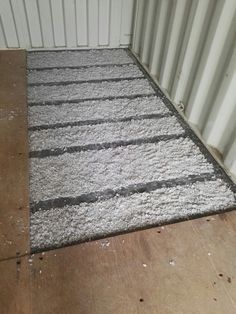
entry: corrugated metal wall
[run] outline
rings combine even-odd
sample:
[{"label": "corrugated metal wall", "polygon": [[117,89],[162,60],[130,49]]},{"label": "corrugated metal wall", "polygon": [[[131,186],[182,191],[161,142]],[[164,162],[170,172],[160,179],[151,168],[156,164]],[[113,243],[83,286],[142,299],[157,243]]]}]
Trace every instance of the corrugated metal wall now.
[{"label": "corrugated metal wall", "polygon": [[134,32],[132,49],[154,78],[174,103],[182,109],[187,119],[200,133],[206,144],[216,149],[230,172],[236,176],[236,0],[137,0],[136,7]]},{"label": "corrugated metal wall", "polygon": [[115,47],[126,46],[130,43],[131,37],[134,0],[0,0],[0,47],[37,49],[44,48],[61,48],[65,47],[69,48],[100,47]]}]

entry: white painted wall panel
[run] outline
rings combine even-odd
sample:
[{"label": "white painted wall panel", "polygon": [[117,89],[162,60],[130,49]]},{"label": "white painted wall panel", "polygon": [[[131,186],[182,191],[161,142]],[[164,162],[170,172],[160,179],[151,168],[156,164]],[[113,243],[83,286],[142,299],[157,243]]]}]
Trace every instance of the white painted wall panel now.
[{"label": "white painted wall panel", "polygon": [[19,43],[20,46],[29,47],[31,46],[30,35],[28,31],[28,22],[26,14],[25,5],[24,0],[11,0],[11,2],[14,18],[15,16],[15,22],[17,33],[18,33]]},{"label": "white painted wall panel", "polygon": [[38,1],[39,12],[41,23],[41,29],[43,41],[43,47],[51,48],[55,46],[54,38],[53,29],[52,15],[51,4],[50,0],[42,0]]},{"label": "white painted wall panel", "polygon": [[99,45],[102,46],[107,46],[109,42],[109,27],[110,9],[110,1],[108,0],[99,0],[98,5],[98,11],[99,23],[98,27],[99,31],[98,37],[99,39]]},{"label": "white painted wall panel", "polygon": [[1,22],[2,29],[4,36],[6,40],[6,46],[9,47],[17,48],[19,45],[18,36],[16,28],[15,21],[13,14],[12,6],[10,1],[0,1]]},{"label": "white painted wall panel", "polygon": [[[112,47],[116,47],[120,45],[120,44],[121,24],[122,5],[122,1],[112,0],[110,2],[110,18],[109,37],[109,46]],[[131,32],[131,27],[130,30]]]},{"label": "white painted wall panel", "polygon": [[[183,43],[183,48],[181,49],[180,56],[178,60],[178,64],[174,79],[173,85],[171,91],[171,97],[178,103],[185,101],[189,92],[189,82],[193,82],[193,78],[197,65],[205,37],[204,34],[206,34],[210,19],[212,11],[212,0],[206,0],[204,1],[196,1],[192,2],[185,31]],[[200,24],[203,27],[199,27]]]},{"label": "white painted wall panel", "polygon": [[126,46],[130,44],[131,40],[132,25],[134,12],[134,0],[123,0],[122,3],[121,22],[120,45]]},{"label": "white painted wall panel", "polygon": [[205,143],[216,150],[231,173],[236,179],[236,36],[236,0],[156,0],[154,4],[152,0],[137,0],[136,6],[132,47],[133,51],[159,85],[176,106],[184,109],[183,113],[192,126],[200,133]]},{"label": "white painted wall panel", "polygon": [[0,18],[0,47],[4,48],[7,47],[6,39],[5,37],[4,30],[1,18],[1,15]]},{"label": "white painted wall panel", "polygon": [[87,0],[76,0],[75,5],[76,3],[76,19],[77,39],[77,45],[82,47],[85,46],[85,48],[88,44],[88,4]]},{"label": "white painted wall panel", "polygon": [[87,0],[88,2],[88,28],[89,46],[92,47],[97,47],[99,42],[99,37],[98,39],[99,31],[99,25],[98,12],[99,8],[98,1],[100,0]]},{"label": "white painted wall panel", "polygon": [[147,64],[149,57],[150,50],[149,48],[151,43],[152,37],[152,30],[154,22],[156,18],[155,14],[156,10],[157,1],[155,0],[150,0],[148,4],[147,11],[146,9],[145,15],[146,13],[145,20],[145,26],[144,28],[140,54],[142,62],[142,63]]},{"label": "white painted wall panel", "polygon": [[[171,3],[170,0],[165,0],[167,1],[159,1],[158,5],[155,12],[156,20],[156,24],[155,22],[154,26],[151,31],[152,33],[152,42],[150,45],[150,55],[149,60],[146,60],[146,64],[149,65],[149,69],[152,75],[158,78],[159,80],[161,64],[164,49],[166,40],[166,36],[168,27],[169,19],[168,17],[170,12],[170,7]],[[136,31],[135,30],[134,37],[136,33]]]},{"label": "white painted wall panel", "polygon": [[64,3],[64,11],[65,25],[66,45],[68,47],[76,47],[77,45],[76,27],[76,22],[75,5],[75,1],[73,0],[66,0]]},{"label": "white painted wall panel", "polygon": [[65,32],[65,28],[64,9],[64,2],[61,0],[51,0],[52,15],[53,29],[54,34],[55,46],[60,47],[65,47],[66,45]]},{"label": "white painted wall panel", "polygon": [[131,41],[133,20],[134,6],[135,0],[0,0],[0,48],[15,48],[40,49],[71,48],[102,48],[107,47],[111,48],[129,45]]},{"label": "white painted wall panel", "polygon": [[176,0],[173,4],[169,20],[168,31],[165,40],[165,46],[161,65],[160,76],[159,80],[161,85],[166,89],[170,89],[172,85],[172,81],[174,77],[178,58],[180,52],[181,44],[180,37],[183,33],[186,23],[186,19],[187,19],[190,2],[189,0]]},{"label": "white painted wall panel", "polygon": [[39,16],[38,5],[38,4],[37,0],[24,0],[25,7],[27,18],[29,29],[30,39],[32,47],[36,48],[39,47],[43,47],[42,35],[41,30],[41,24]]}]

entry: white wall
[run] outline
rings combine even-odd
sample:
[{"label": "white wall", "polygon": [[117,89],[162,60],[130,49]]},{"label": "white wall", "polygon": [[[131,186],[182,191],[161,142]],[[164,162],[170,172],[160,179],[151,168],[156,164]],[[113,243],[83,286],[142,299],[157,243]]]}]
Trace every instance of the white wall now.
[{"label": "white wall", "polygon": [[40,49],[44,48],[48,49],[53,48],[82,48],[117,47],[130,45],[131,36],[134,0],[0,0],[0,48],[15,48]]},{"label": "white wall", "polygon": [[205,142],[211,147],[216,148],[227,168],[236,176],[236,0],[137,0],[135,19],[135,25],[132,48],[153,77],[176,105],[184,106],[184,113],[188,121],[197,128]]}]

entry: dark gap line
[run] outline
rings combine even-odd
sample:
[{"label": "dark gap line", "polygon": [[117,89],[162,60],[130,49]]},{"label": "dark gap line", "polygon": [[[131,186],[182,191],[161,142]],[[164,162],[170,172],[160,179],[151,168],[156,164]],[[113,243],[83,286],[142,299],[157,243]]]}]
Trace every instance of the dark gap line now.
[{"label": "dark gap line", "polygon": [[78,196],[74,197],[60,197],[55,199],[51,199],[37,202],[32,202],[30,205],[31,212],[34,213],[40,210],[49,210],[55,208],[62,208],[68,206],[78,205],[82,203],[94,203],[98,201],[102,201],[110,199],[116,196],[122,197],[126,197],[130,196],[134,194],[154,191],[163,188],[167,188],[186,185],[198,182],[210,181],[215,179],[215,173],[200,173],[202,174],[190,175],[186,177],[181,177],[173,179],[169,179],[160,181],[153,181],[145,183],[141,183],[130,185],[126,187],[122,187],[117,189],[107,189],[102,191],[98,191],[82,194]]},{"label": "dark gap line", "polygon": [[65,86],[75,84],[91,83],[110,82],[114,82],[125,81],[125,80],[129,81],[137,79],[147,79],[143,76],[137,76],[137,77],[111,78],[97,79],[89,80],[65,81],[51,82],[47,82],[39,83],[41,82],[35,83],[28,83],[29,88],[30,87],[39,86]]},{"label": "dark gap line", "polygon": [[104,149],[114,148],[121,147],[125,147],[131,145],[140,145],[150,143],[156,143],[162,141],[174,140],[177,139],[181,138],[185,138],[188,136],[184,133],[181,134],[165,135],[156,136],[148,138],[144,138],[134,139],[126,141],[122,140],[114,142],[107,142],[95,144],[89,144],[81,146],[75,146],[67,147],[52,149],[48,149],[37,151],[32,151],[29,153],[29,157],[32,158],[44,158],[48,157],[57,156],[67,153],[72,153],[90,151],[94,151],[94,150],[98,151]]},{"label": "dark gap line", "polygon": [[[127,49],[126,47],[120,48],[111,48],[107,46],[106,46],[103,48],[98,49],[96,48],[88,48],[83,46],[79,46],[79,47],[72,48],[68,48],[68,49],[63,47],[61,48],[53,48],[49,49],[39,48],[31,49],[27,51],[27,54],[35,54],[49,52],[57,53],[64,52],[77,52],[88,51],[86,52],[95,51],[100,51],[98,50],[104,51],[104,50],[108,51],[121,50],[126,51]],[[80,47],[85,47],[83,48],[78,48]]]},{"label": "dark gap line", "polygon": [[128,65],[137,65],[133,62],[128,62],[126,63],[117,64],[115,63],[97,64],[93,65],[89,64],[91,65],[73,66],[62,66],[44,67],[39,67],[41,68],[35,67],[31,68],[27,68],[27,71],[43,71],[47,70],[62,69],[83,69],[95,67],[101,68],[99,67],[122,67]]},{"label": "dark gap line", "polygon": [[164,113],[166,114],[148,114],[136,116],[130,116],[122,118],[116,119],[106,119],[86,120],[69,122],[52,124],[45,125],[33,126],[28,128],[29,131],[40,131],[50,129],[54,129],[68,127],[68,126],[75,127],[73,126],[97,125],[107,123],[111,123],[128,122],[134,120],[158,119],[169,117],[173,116],[173,115],[169,113]]},{"label": "dark gap line", "polygon": [[30,252],[26,253],[22,253],[21,255],[21,252],[18,256],[17,254],[9,257],[3,258],[0,259],[0,263],[6,261],[14,260],[19,261],[21,261],[21,258],[23,258],[30,255]]},{"label": "dark gap line", "polygon": [[73,104],[73,103],[77,104],[78,103],[82,103],[88,101],[100,101],[120,99],[133,99],[141,97],[146,97],[157,96],[156,93],[152,93],[148,94],[136,94],[132,95],[116,96],[99,97],[91,98],[78,99],[68,100],[67,99],[63,100],[44,101],[38,102],[29,102],[28,105],[31,106],[36,106],[55,105],[59,105],[68,103]]}]

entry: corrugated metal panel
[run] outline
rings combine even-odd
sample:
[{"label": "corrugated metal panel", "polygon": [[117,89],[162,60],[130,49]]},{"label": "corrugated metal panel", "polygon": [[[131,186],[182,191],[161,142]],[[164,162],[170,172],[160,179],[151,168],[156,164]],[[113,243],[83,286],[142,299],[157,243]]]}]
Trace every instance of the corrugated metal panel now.
[{"label": "corrugated metal panel", "polygon": [[84,48],[115,47],[126,46],[130,44],[132,27],[134,0],[0,0],[0,48],[20,48],[36,49],[63,48]]},{"label": "corrugated metal panel", "polygon": [[205,142],[216,150],[231,173],[236,176],[236,0],[230,0],[141,0],[137,0],[136,4],[135,21],[132,49],[153,77],[174,103],[183,110],[185,117],[200,134]]}]

